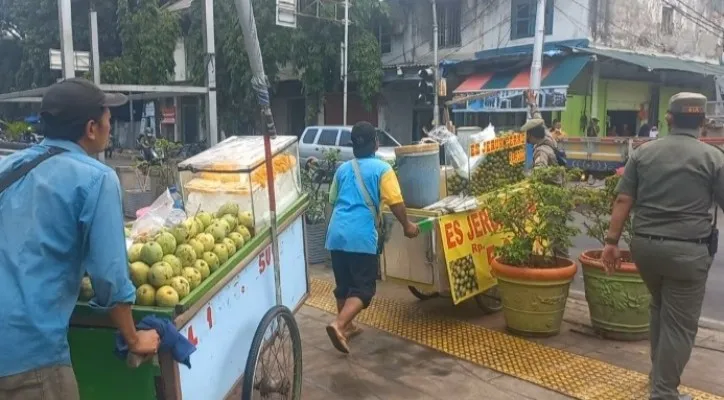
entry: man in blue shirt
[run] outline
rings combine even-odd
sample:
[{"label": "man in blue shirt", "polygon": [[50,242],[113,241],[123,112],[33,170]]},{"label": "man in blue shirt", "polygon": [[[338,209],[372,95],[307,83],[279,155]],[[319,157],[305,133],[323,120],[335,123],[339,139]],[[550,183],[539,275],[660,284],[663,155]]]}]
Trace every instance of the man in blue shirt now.
[{"label": "man in blue shirt", "polygon": [[0,182],[34,160],[52,151],[57,154],[46,159],[0,192],[0,305],[0,330],[3,335],[0,345],[0,399],[19,400],[79,400],[78,388],[72,368],[67,337],[70,318],[80,291],[81,280],[86,272],[90,276],[95,294],[90,303],[95,308],[107,311],[134,353],[146,355],[157,352],[159,337],[155,331],[136,331],[130,308],[135,299],[135,290],[129,278],[122,213],[120,183],[113,170],[90,156],[105,150],[110,134],[110,107],[122,105],[127,101],[126,96],[105,94],[88,80],[68,79],[50,87],[43,98],[41,112],[46,138],[42,143],[0,160]]},{"label": "man in blue shirt", "polygon": [[406,236],[410,238],[416,237],[419,233],[418,226],[408,220],[405,207],[395,172],[389,164],[374,157],[379,145],[375,128],[369,122],[359,122],[353,128],[351,134],[353,151],[355,159],[340,166],[336,172],[330,190],[330,202],[333,208],[327,235],[326,248],[331,251],[332,263],[336,286],[334,294],[337,301],[338,317],[327,328],[327,332],[335,348],[344,353],[349,353],[348,340],[360,331],[352,322],[357,315],[370,304],[376,290],[380,247],[377,227],[381,224],[380,209],[383,203],[387,204],[394,215],[402,225]]}]

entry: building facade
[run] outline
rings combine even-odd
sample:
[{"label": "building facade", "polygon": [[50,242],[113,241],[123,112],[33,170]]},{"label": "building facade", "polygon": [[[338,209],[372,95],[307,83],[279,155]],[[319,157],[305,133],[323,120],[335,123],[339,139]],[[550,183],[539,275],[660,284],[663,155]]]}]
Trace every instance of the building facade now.
[{"label": "building facade", "polygon": [[[716,0],[699,0],[695,2],[679,0],[546,0],[542,107],[548,123],[555,119],[561,120],[565,131],[572,136],[583,136],[592,125],[600,135],[632,135],[643,125],[658,125],[661,134],[667,133],[662,121],[668,99],[674,93],[684,90],[700,91],[714,98],[714,77],[724,74],[720,63],[724,33],[721,8]],[[490,94],[488,98],[448,107],[450,117],[457,126],[484,126],[490,123],[501,129],[518,127],[526,118],[521,94],[528,87],[535,27],[536,0],[437,0],[439,59],[447,93],[440,102],[477,93]],[[417,101],[419,69],[434,64],[432,46],[432,7],[430,1],[396,0],[390,2],[390,29],[379,34],[385,69],[385,83],[380,99],[379,124],[406,143],[419,140],[423,128],[432,118],[432,106]]]}]

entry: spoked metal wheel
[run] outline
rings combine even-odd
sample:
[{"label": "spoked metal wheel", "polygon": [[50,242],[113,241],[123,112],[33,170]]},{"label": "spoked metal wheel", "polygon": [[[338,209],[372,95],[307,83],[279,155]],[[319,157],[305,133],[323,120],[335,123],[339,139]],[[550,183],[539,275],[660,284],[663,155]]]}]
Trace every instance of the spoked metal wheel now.
[{"label": "spoked metal wheel", "polygon": [[503,307],[498,286],[497,285],[484,292],[474,297],[478,307],[488,314],[493,313],[500,311]]},{"label": "spoked metal wheel", "polygon": [[413,286],[408,286],[409,291],[418,299],[421,300],[427,300],[439,297],[440,295],[438,292],[434,291],[427,291],[423,289],[419,289]]},{"label": "spoked metal wheel", "polygon": [[283,306],[275,306],[266,313],[255,333],[245,368],[241,400],[301,400],[302,380],[302,344],[299,330],[293,315],[289,309]]}]

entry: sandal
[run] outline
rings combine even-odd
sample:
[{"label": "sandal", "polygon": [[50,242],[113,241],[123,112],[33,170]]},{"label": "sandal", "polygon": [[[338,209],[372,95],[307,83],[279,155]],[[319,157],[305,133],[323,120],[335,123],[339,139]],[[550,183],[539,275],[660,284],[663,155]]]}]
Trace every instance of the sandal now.
[{"label": "sandal", "polygon": [[349,349],[345,335],[341,333],[337,327],[331,324],[326,327],[326,331],[334,347],[339,351],[345,354],[349,354]]}]

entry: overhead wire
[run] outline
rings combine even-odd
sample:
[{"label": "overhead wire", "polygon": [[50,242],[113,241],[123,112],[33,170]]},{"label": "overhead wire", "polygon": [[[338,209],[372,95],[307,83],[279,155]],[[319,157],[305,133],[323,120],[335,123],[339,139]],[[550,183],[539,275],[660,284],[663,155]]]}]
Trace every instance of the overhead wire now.
[{"label": "overhead wire", "polygon": [[[479,19],[491,8],[494,3],[491,2],[487,5],[471,19],[466,24],[462,25],[460,29],[461,33],[474,24],[479,23]],[[392,65],[398,60],[403,59],[408,56],[408,53],[415,53],[419,49],[425,46],[430,46],[430,41],[426,41],[416,45],[411,49],[398,56],[386,61],[386,64]],[[473,39],[468,41],[463,45],[462,42],[458,51],[470,44],[470,43],[479,37],[473,37]],[[483,33],[488,32],[504,23],[506,21],[502,21]],[[416,57],[421,58],[430,54],[435,50],[431,50]],[[453,54],[457,52],[456,50]]]},{"label": "overhead wire", "polygon": [[696,18],[704,23],[708,26],[715,30],[721,30],[720,26],[715,22],[711,20],[706,17],[699,11],[682,0],[678,0],[678,3],[682,5],[690,11]]},{"label": "overhead wire", "polygon": [[711,34],[717,36],[721,36],[724,32],[721,28],[714,26],[710,25],[699,18],[689,13],[678,5],[671,2],[667,0],[661,0],[662,3],[669,7],[670,7],[686,18],[693,22],[699,27]]}]

